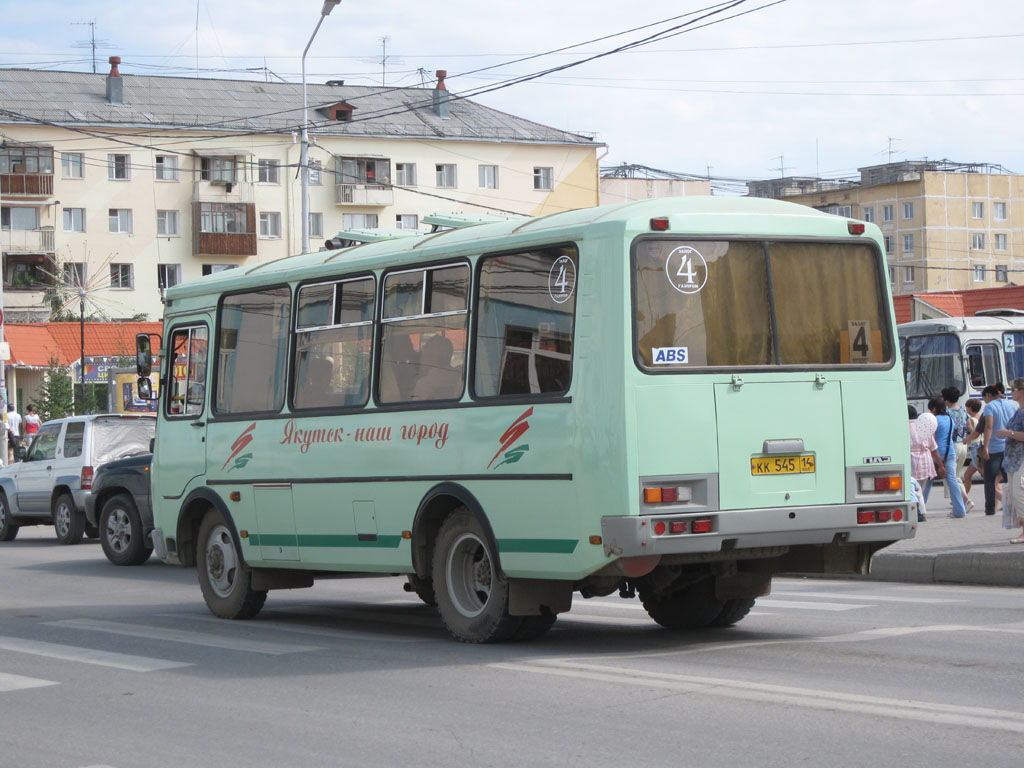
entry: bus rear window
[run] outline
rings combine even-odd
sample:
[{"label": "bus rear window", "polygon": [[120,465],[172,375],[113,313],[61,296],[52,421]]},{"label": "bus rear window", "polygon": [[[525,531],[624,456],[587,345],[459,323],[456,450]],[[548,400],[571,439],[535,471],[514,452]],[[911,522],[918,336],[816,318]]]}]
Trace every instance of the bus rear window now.
[{"label": "bus rear window", "polygon": [[634,258],[634,312],[637,358],[643,370],[680,371],[700,367],[833,366],[889,363],[893,357],[889,314],[877,254],[870,245],[820,242],[701,241],[645,239],[636,243]]}]

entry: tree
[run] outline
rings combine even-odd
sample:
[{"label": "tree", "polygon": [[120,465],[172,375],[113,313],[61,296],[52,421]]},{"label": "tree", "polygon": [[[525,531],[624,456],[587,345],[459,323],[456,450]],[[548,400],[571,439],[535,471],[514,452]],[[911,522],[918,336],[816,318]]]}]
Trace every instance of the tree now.
[{"label": "tree", "polygon": [[44,380],[39,392],[37,403],[37,409],[40,417],[47,421],[71,415],[74,407],[73,396],[73,385],[68,367],[60,364],[55,358],[51,358],[44,376]]}]

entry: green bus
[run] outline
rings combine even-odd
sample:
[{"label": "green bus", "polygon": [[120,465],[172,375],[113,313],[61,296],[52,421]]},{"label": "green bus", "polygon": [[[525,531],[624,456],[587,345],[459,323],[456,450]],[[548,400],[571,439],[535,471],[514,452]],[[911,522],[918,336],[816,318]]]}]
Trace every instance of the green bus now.
[{"label": "green bus", "polygon": [[[743,618],[779,572],[865,573],[872,553],[915,532],[916,516],[909,499],[909,444],[902,377],[880,232],[877,227],[775,200],[695,197],[660,199],[468,226],[302,255],[223,272],[166,291],[159,416],[152,472],[155,552],[166,562],[196,567],[209,610],[223,618],[251,618],[261,610],[269,590],[304,587],[337,574],[395,574],[437,611],[452,637],[467,642],[522,640],[543,635],[577,595],[638,597],[653,620],[670,629],[731,625]],[[152,362],[140,341],[140,372]]]}]

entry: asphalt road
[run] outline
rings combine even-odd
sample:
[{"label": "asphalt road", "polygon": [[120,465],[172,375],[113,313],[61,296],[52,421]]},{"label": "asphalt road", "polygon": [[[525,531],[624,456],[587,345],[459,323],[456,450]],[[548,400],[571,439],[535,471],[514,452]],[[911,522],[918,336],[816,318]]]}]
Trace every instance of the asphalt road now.
[{"label": "asphalt road", "polygon": [[1024,745],[1024,604],[1018,589],[783,579],[735,628],[674,634],[656,627],[636,602],[613,597],[576,602],[547,636],[529,645],[469,646],[450,641],[436,615],[391,578],[324,581],[309,590],[272,593],[260,618],[245,623],[216,620],[205,608],[193,572],[151,562],[133,569],[108,565],[96,541],[62,548],[49,529],[25,529],[16,541],[0,545],[0,768],[372,766],[856,766],[1019,766]]}]

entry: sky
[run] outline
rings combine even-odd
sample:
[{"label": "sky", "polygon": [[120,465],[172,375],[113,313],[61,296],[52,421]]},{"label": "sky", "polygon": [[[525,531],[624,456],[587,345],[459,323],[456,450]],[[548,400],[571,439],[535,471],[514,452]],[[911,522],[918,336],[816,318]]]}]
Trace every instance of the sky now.
[{"label": "sky", "polygon": [[[576,62],[583,63],[473,97],[479,103],[561,129],[589,133],[606,146],[599,151],[601,167],[626,163],[712,178],[719,191],[742,191],[742,180],[794,175],[852,178],[860,167],[901,160],[945,159],[961,163],[991,163],[1024,174],[1024,4],[1017,0],[736,0],[716,4],[711,0],[557,0],[411,2],[407,0],[344,0],[324,19],[307,55],[307,83],[343,78],[347,84],[411,86],[434,82],[434,70],[447,69],[449,90],[461,95]],[[97,40],[97,72],[108,72],[108,56],[121,56],[121,73],[301,81],[301,55],[320,18],[322,0],[186,0],[174,3],[75,0],[0,1],[0,66],[92,71],[91,33]],[[658,34],[673,36],[597,58],[593,57]]]}]

